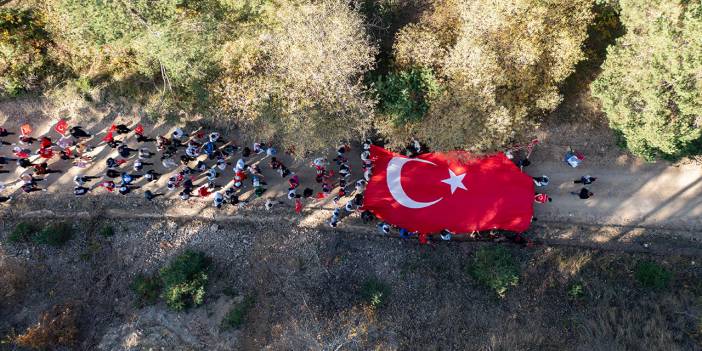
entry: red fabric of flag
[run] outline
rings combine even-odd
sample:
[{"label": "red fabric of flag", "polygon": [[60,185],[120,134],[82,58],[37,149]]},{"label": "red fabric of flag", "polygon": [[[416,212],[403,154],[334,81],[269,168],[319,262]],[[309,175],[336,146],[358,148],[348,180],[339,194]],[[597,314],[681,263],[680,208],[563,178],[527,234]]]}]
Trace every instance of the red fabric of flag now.
[{"label": "red fabric of flag", "polygon": [[54,130],[58,133],[64,136],[68,129],[68,123],[63,119],[62,119],[54,126]]},{"label": "red fabric of flag", "polygon": [[144,131],[142,124],[138,123],[134,130],[134,132],[138,135],[143,135]]},{"label": "red fabric of flag", "polygon": [[384,221],[411,231],[423,233],[436,233],[444,229],[458,233],[496,229],[523,232],[528,229],[533,214],[534,186],[532,178],[522,172],[502,153],[485,156],[477,156],[466,152],[434,153],[423,154],[415,158],[407,158],[373,145],[370,150],[373,163],[373,174],[367,186],[364,196],[364,209],[369,210]]}]

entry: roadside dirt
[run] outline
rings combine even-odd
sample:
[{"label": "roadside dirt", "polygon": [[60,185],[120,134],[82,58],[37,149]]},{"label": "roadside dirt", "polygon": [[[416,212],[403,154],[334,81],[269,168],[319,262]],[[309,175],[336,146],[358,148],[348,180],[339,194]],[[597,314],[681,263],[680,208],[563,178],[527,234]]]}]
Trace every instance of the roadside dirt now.
[{"label": "roadside dirt", "polygon": [[[267,166],[268,158],[256,156],[270,186],[262,199],[253,199],[249,182],[240,198],[252,200],[243,208],[228,206],[216,211],[208,199],[179,200],[172,192],[148,202],[138,192],[124,196],[99,191],[77,199],[71,193],[74,174],[103,175],[105,157],[114,156],[116,151],[98,146],[93,153],[97,161],[85,169],[68,169],[67,161],[56,161],[51,166],[67,172],[48,176],[49,191],[20,195],[14,182],[22,172],[9,166],[10,174],[0,174],[0,182],[7,186],[2,195],[17,195],[13,201],[0,205],[0,257],[3,269],[24,272],[25,281],[0,303],[0,334],[9,336],[35,323],[38,314],[56,304],[69,303],[80,306],[80,340],[70,350],[194,350],[365,349],[588,350],[635,349],[690,350],[700,346],[700,278],[702,193],[701,168],[693,162],[644,164],[616,148],[613,137],[594,113],[577,120],[547,121],[537,137],[541,140],[526,171],[534,175],[548,174],[552,184],[542,189],[554,198],[553,204],[535,205],[537,220],[526,235],[542,243],[529,248],[501,242],[517,260],[520,270],[519,283],[501,300],[466,273],[475,251],[495,244],[462,239],[421,248],[415,240],[382,237],[373,224],[363,224],[356,214],[343,218],[336,231],[326,225],[334,205],[331,200],[307,201],[301,215],[294,214],[293,203],[285,198],[287,184]],[[138,273],[153,273],[184,249],[201,250],[214,260],[205,306],[182,313],[169,312],[163,303],[141,309],[135,307],[129,284]],[[19,221],[74,220],[76,236],[62,249],[7,243],[6,238]],[[31,121],[38,136],[51,129],[52,108],[32,99],[0,103],[0,125],[12,129]],[[635,265],[653,259],[674,273],[669,289],[651,292],[639,286],[634,277]],[[110,108],[88,111],[73,118],[99,137],[112,122],[136,123],[131,111]],[[256,306],[240,330],[222,330],[220,321],[233,304],[250,295],[256,296]],[[378,279],[391,287],[392,293],[383,309],[370,309],[360,294],[367,279]],[[299,175],[303,186],[320,190],[308,161],[281,155],[283,162]],[[579,189],[572,181],[585,173],[599,178],[591,187],[596,197],[583,201],[569,194]],[[568,144],[585,153],[586,159],[581,168],[571,169],[561,159]],[[172,126],[144,122],[147,136],[170,133]],[[138,184],[155,192],[165,192],[166,175],[159,182]],[[220,125],[238,145],[249,145],[253,142]],[[114,226],[117,234],[107,238],[97,235],[98,226]],[[189,129],[216,127],[211,121],[187,121]],[[360,174],[356,149],[350,157],[355,178]],[[262,207],[267,197],[281,201],[271,211]],[[223,186],[232,182],[231,164],[221,177]],[[571,290],[581,285],[582,297],[573,297]],[[1,146],[0,155],[8,155],[8,146]],[[157,171],[168,174],[155,159]],[[127,143],[138,146],[131,136]],[[13,348],[5,342],[0,348]]]}]

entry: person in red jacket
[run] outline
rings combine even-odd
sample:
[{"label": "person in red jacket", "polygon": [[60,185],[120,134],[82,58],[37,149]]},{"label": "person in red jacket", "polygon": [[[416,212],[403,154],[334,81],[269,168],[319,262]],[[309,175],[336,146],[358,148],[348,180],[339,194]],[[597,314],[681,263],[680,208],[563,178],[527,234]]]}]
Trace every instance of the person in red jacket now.
[{"label": "person in red jacket", "polygon": [[47,148],[43,148],[43,147],[39,149],[37,153],[41,156],[40,157],[47,159],[51,159],[54,155],[53,149],[49,147]]},{"label": "person in red jacket", "polygon": [[198,190],[198,195],[201,197],[206,197],[210,195],[211,193],[207,187],[208,186],[201,186]]},{"label": "person in red jacket", "polygon": [[552,202],[552,198],[550,197],[546,194],[541,193],[537,193],[534,197],[535,202],[540,203]]}]

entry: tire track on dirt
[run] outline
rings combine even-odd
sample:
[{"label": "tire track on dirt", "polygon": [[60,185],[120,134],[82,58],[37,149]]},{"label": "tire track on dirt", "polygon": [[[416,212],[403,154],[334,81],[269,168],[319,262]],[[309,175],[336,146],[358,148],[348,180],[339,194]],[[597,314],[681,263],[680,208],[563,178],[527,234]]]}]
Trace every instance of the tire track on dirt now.
[{"label": "tire track on dirt", "polygon": [[[588,224],[539,220],[524,234],[534,240],[536,246],[573,247],[582,249],[634,253],[644,253],[656,255],[679,255],[693,257],[702,257],[702,245],[697,238],[696,232],[692,231],[633,226]],[[172,213],[136,212],[132,210],[116,209],[105,209],[93,212],[85,211],[63,211],[43,210],[29,211],[15,215],[3,214],[3,218],[28,219],[77,219],[94,220],[104,218],[108,219],[139,220],[206,221],[235,224],[240,223],[245,224],[266,222],[274,224],[283,221],[297,224],[300,227],[328,232],[340,232],[370,240],[384,240],[388,238],[401,239],[395,235],[384,236],[379,234],[373,225],[363,224],[356,215],[344,218],[339,227],[332,229],[326,227],[326,223],[315,222],[308,224],[303,223],[306,217],[292,214],[286,211],[275,211],[253,214],[248,211],[242,213],[226,214],[190,213],[192,214]],[[466,243],[479,243],[508,242],[505,240],[477,240],[465,235],[455,235],[451,241]],[[314,214],[319,209],[312,211],[306,210],[302,214]]]}]

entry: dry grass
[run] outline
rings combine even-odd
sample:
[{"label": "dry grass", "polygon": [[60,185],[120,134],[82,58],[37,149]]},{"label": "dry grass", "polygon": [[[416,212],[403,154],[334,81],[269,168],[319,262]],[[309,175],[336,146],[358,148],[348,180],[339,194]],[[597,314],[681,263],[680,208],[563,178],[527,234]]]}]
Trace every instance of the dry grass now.
[{"label": "dry grass", "polygon": [[579,251],[581,252],[576,252],[571,255],[558,254],[556,258],[558,271],[565,277],[571,278],[575,276],[592,260],[593,254],[591,251]]},{"label": "dry grass", "polygon": [[14,258],[8,257],[1,253],[0,254],[0,303],[10,303],[23,291],[27,284],[27,268],[22,262]]},{"label": "dry grass", "polygon": [[60,346],[71,346],[77,341],[78,333],[78,329],[76,325],[76,313],[75,308],[69,305],[56,305],[48,311],[41,314],[37,323],[27,329],[24,333],[13,338],[15,343],[20,346],[35,349],[43,349],[52,348]]}]

